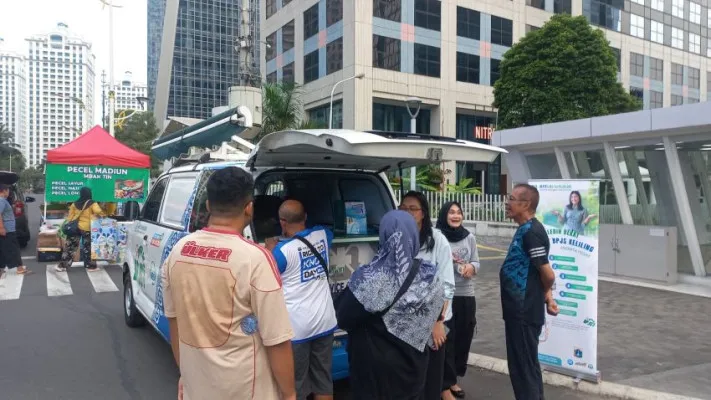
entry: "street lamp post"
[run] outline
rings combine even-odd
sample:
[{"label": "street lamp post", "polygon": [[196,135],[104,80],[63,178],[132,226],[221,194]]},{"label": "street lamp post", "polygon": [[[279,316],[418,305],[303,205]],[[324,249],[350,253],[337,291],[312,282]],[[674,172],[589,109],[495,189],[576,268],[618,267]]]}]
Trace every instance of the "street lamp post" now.
[{"label": "street lamp post", "polygon": [[[416,97],[410,97],[405,100],[408,113],[410,116],[410,133],[416,133],[416,119],[419,113],[422,101],[422,100]],[[410,190],[416,190],[416,167],[410,167]]]},{"label": "street lamp post", "polygon": [[354,79],[361,79],[365,76],[364,72],[359,74],[355,75],[337,82],[334,84],[331,91],[329,107],[329,129],[332,129],[333,105],[333,99],[336,87],[340,84],[347,81]]}]

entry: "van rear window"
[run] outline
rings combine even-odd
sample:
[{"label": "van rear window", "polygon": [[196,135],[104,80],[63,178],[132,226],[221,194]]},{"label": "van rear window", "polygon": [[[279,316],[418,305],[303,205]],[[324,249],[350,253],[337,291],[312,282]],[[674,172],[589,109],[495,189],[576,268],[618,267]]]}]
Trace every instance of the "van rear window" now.
[{"label": "van rear window", "polygon": [[281,235],[278,217],[278,208],[284,199],[295,199],[303,203],[307,213],[307,227],[321,225],[333,230],[336,237],[348,236],[345,211],[346,203],[363,204],[366,214],[366,235],[377,235],[380,221],[384,214],[393,209],[394,205],[387,187],[380,177],[373,174],[357,172],[323,171],[275,171],[261,174],[255,183],[255,211],[253,221],[255,238],[260,241],[268,237]]}]

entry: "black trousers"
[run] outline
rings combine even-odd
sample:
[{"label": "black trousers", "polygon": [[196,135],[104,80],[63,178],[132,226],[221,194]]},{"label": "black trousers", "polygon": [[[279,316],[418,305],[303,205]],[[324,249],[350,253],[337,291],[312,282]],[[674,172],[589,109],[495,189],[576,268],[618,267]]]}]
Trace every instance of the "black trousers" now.
[{"label": "black trousers", "polygon": [[0,269],[6,267],[10,269],[16,268],[23,265],[21,257],[21,252],[16,232],[6,232],[6,236],[0,236],[0,252],[1,256]]},{"label": "black trousers", "polygon": [[429,351],[429,358],[425,380],[425,387],[422,395],[421,400],[440,400],[443,384],[444,368],[445,362],[446,346],[441,347],[437,350],[432,350],[429,346],[426,346],[426,351]]},{"label": "black trousers", "polygon": [[520,320],[505,320],[505,331],[507,351],[507,358],[510,377],[516,400],[544,400],[544,392],[541,369],[538,359],[538,351],[539,337],[542,329],[542,325],[532,325]]},{"label": "black trousers", "polygon": [[477,323],[476,318],[476,301],[475,297],[462,296],[455,296],[452,305],[453,317],[446,324],[450,330],[447,340],[445,350],[445,361],[443,382],[443,386],[442,390],[446,390],[457,383],[457,377],[461,377],[465,376],[468,364],[468,358]]}]

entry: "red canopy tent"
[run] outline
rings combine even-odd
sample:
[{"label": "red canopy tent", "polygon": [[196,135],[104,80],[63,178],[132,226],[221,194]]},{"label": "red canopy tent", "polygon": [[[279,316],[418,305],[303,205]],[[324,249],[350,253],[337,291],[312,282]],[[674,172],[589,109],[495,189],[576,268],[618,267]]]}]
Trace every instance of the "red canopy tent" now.
[{"label": "red canopy tent", "polygon": [[98,125],[65,145],[47,151],[47,163],[56,164],[91,165],[97,165],[117,167],[142,168],[150,168],[150,157],[131,148],[119,142]]}]

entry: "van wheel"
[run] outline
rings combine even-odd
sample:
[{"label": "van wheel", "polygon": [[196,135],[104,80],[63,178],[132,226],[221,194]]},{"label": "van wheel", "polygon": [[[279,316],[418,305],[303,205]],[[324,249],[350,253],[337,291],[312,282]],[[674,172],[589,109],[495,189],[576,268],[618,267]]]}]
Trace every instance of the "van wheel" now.
[{"label": "van wheel", "polygon": [[139,327],[144,326],[146,322],[144,317],[139,313],[135,305],[130,277],[128,275],[124,277],[124,311],[125,323],[130,327]]}]

